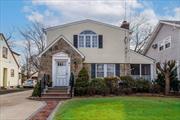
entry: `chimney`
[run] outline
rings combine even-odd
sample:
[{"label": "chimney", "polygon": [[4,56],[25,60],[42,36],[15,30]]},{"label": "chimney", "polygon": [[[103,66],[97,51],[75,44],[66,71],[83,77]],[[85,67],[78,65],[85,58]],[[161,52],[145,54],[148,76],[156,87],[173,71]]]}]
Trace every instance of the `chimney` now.
[{"label": "chimney", "polygon": [[129,23],[127,21],[123,21],[121,25],[121,28],[128,29],[129,29]]}]

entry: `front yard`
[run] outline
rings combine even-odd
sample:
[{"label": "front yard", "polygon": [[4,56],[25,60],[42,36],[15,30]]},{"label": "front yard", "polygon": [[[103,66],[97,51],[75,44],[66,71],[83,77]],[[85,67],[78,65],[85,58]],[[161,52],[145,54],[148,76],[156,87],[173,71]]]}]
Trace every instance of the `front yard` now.
[{"label": "front yard", "polygon": [[176,98],[169,98],[149,97],[107,97],[103,98],[77,98],[67,101],[63,104],[61,105],[54,118],[54,120],[180,120],[180,99]]}]

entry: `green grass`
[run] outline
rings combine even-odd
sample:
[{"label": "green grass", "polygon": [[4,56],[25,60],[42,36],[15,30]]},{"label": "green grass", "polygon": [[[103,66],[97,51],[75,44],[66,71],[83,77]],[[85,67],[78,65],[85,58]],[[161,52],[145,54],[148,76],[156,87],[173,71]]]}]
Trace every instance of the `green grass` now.
[{"label": "green grass", "polygon": [[61,105],[54,118],[54,120],[180,120],[180,99],[170,98],[145,97],[108,97],[104,98],[82,98],[74,99],[67,101],[63,104]]}]

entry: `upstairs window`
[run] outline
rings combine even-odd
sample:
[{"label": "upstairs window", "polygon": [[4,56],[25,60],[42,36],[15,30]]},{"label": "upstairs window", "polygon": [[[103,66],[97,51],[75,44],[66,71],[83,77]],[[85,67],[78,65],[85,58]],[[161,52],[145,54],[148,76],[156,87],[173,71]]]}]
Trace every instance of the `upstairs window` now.
[{"label": "upstairs window", "polygon": [[11,77],[14,77],[14,69],[11,69]]},{"label": "upstairs window", "polygon": [[164,48],[164,42],[162,41],[160,42],[159,43],[159,51],[162,51]]},{"label": "upstairs window", "polygon": [[171,46],[171,36],[170,36],[166,38],[165,41],[165,48],[170,48]]},{"label": "upstairs window", "polygon": [[4,47],[3,48],[2,52],[3,58],[7,58],[8,54],[8,48]]},{"label": "upstairs window", "polygon": [[78,43],[79,46],[77,47],[82,48],[98,48],[98,39],[96,38],[98,38],[96,33],[92,31],[88,30],[86,30],[80,33],[78,42],[79,44]]}]

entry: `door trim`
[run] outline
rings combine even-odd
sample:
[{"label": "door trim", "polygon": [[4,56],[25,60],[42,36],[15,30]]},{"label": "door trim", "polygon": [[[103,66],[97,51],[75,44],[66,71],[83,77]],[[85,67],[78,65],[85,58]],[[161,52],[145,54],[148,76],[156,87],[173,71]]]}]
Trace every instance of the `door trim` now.
[{"label": "door trim", "polygon": [[63,60],[67,60],[67,73],[68,71],[67,80],[69,84],[70,76],[70,57],[68,56],[69,55],[63,52],[59,52],[61,53],[54,54],[52,58],[52,87],[58,86],[55,84],[56,76],[56,61]]}]

